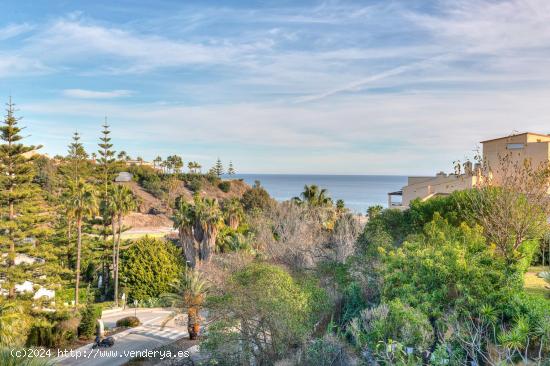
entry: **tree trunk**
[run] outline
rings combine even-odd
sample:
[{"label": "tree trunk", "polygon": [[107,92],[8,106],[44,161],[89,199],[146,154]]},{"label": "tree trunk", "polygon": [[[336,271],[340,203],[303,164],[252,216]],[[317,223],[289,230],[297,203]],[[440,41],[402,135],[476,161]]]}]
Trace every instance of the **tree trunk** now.
[{"label": "tree trunk", "polygon": [[194,306],[190,306],[188,309],[188,327],[189,339],[191,340],[195,340],[197,339],[200,332],[200,325],[199,310],[198,308]]},{"label": "tree trunk", "polygon": [[[9,269],[15,265],[16,252],[15,247],[15,240],[12,234],[12,230],[9,230],[10,246],[9,252],[7,260]],[[10,285],[8,298],[14,299],[16,294],[15,289],[15,281],[10,277]],[[14,208],[13,202],[9,202],[9,220],[12,221],[15,219]],[[11,195],[11,187],[10,189],[10,197]]]},{"label": "tree trunk", "polygon": [[118,305],[118,298],[119,276],[119,263],[120,245],[122,229],[122,216],[120,213],[118,216],[118,235],[116,245],[116,257],[115,278],[115,303],[117,307]]},{"label": "tree trunk", "polygon": [[71,266],[72,253],[71,252],[72,232],[71,221],[69,217],[67,217],[67,227],[68,225],[67,232],[67,267],[70,268]]},{"label": "tree trunk", "polygon": [[214,251],[216,242],[217,234],[217,228],[208,226],[204,232],[203,239],[201,243],[200,254],[200,260],[204,261],[209,262],[211,258],[211,253]]},{"label": "tree trunk", "polygon": [[113,276],[115,284],[114,292],[114,296],[115,306],[118,307],[118,289],[116,284],[117,262],[117,245],[116,240],[115,221],[115,217],[113,214],[111,217],[111,227],[112,233],[113,251],[112,257],[113,265]]},{"label": "tree trunk", "polygon": [[186,261],[191,268],[194,268],[196,264],[197,251],[195,239],[193,235],[192,229],[182,230],[180,229],[179,235],[179,239],[183,249]]},{"label": "tree trunk", "polygon": [[77,307],[79,302],[79,293],[80,275],[81,255],[82,225],[82,218],[78,216],[77,221],[77,257],[76,270],[75,293],[75,307]]},{"label": "tree trunk", "polygon": [[237,230],[238,227],[240,222],[238,221],[240,221],[238,217],[234,215],[230,215],[232,216],[229,216],[229,225],[232,230]]}]

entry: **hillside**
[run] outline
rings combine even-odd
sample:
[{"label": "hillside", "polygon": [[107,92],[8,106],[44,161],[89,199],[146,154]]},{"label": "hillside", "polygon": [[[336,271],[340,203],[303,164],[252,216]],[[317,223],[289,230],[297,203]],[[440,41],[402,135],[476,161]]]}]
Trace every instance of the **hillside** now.
[{"label": "hillside", "polygon": [[[139,201],[138,211],[131,213],[124,217],[123,224],[130,229],[125,233],[127,237],[149,234],[154,235],[164,235],[173,232],[173,223],[171,219],[171,209],[167,204],[166,199],[162,199],[150,193],[136,182],[131,182],[117,183],[128,186],[132,191]],[[231,186],[229,192],[224,192],[204,179],[202,183],[200,194],[203,197],[214,198],[221,201],[230,198],[240,198],[249,187],[244,181],[235,180],[231,181]],[[171,197],[185,197],[187,202],[192,202],[194,192],[181,180],[171,193]]]}]

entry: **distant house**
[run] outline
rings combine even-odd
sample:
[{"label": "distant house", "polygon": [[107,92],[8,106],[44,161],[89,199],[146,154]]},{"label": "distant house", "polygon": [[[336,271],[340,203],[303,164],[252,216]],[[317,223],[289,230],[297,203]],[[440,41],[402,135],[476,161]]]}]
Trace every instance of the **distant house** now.
[{"label": "distant house", "polygon": [[[483,149],[483,161],[489,171],[490,176],[497,184],[501,173],[499,169],[500,159],[505,156],[509,156],[512,162],[521,163],[526,159],[530,160],[533,166],[537,167],[541,164],[547,164],[550,160],[550,135],[525,132],[503,137],[482,141]],[[447,195],[455,191],[474,188],[478,185],[480,166],[473,166],[469,162],[465,164],[465,171],[460,174],[446,174],[442,172],[435,176],[409,177],[408,184],[399,191],[388,193],[388,207],[401,208],[407,208],[412,200],[417,199],[424,201],[436,196]],[[392,199],[396,196],[401,196],[401,200],[397,203]]]},{"label": "distant house", "polygon": [[115,177],[115,182],[128,182],[132,181],[133,176],[131,173],[127,172],[120,172],[116,178]]},{"label": "distant house", "polygon": [[[46,261],[44,259],[30,256],[26,254],[17,253],[14,262],[15,265],[28,264],[28,265],[36,263],[42,264]],[[8,254],[4,252],[1,256],[2,259],[7,258]]]}]

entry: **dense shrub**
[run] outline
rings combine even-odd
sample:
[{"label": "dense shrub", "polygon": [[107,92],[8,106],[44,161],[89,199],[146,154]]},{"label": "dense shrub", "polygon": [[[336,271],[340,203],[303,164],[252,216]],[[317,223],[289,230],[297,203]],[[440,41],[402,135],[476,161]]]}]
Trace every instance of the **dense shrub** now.
[{"label": "dense shrub", "polygon": [[231,186],[231,182],[229,181],[223,181],[218,184],[218,188],[222,191],[226,193],[228,193],[230,190]]},{"label": "dense shrub", "polygon": [[353,340],[357,346],[362,348],[364,345],[368,345],[371,349],[375,349],[380,342],[385,343],[396,341],[408,347],[413,347],[417,351],[421,352],[429,348],[433,342],[434,338],[433,329],[427,316],[420,311],[413,308],[405,304],[398,300],[394,300],[386,304],[382,304],[375,308],[363,310],[358,317],[353,320],[348,328]]},{"label": "dense shrub", "polygon": [[256,209],[260,210],[264,210],[270,207],[274,204],[274,200],[270,196],[268,192],[261,186],[258,181],[254,186],[246,191],[241,198],[241,202],[246,211],[250,211]]},{"label": "dense shrub", "polygon": [[156,298],[162,293],[169,291],[173,282],[180,278],[183,271],[182,255],[179,249],[173,243],[158,239],[151,238],[147,236],[138,240],[127,250],[122,254],[121,279],[123,284],[128,290],[128,295],[129,301],[136,300],[143,300],[151,298]]},{"label": "dense shrub", "polygon": [[88,302],[85,308],[81,312],[81,320],[80,324],[78,328],[78,334],[80,337],[89,338],[93,337],[96,332],[97,320],[101,318],[102,312],[101,306],[92,304],[93,303]]},{"label": "dense shrub", "polygon": [[[5,366],[54,366],[55,364],[50,360],[46,358],[34,357],[14,357],[13,352],[18,350],[13,348],[1,347],[0,345],[0,365]],[[21,350],[21,354],[29,354],[27,350]]]},{"label": "dense shrub", "polygon": [[39,318],[34,321],[27,339],[27,346],[44,347],[55,347],[54,338],[53,325],[45,319]]},{"label": "dense shrub", "polygon": [[457,228],[450,225],[437,214],[434,221],[425,226],[423,235],[418,235],[405,242],[401,248],[389,251],[384,255],[383,286],[382,292],[385,299],[400,299],[404,302],[421,309],[432,317],[438,318],[449,309],[458,307],[472,312],[484,304],[504,304],[511,291],[521,291],[522,283],[521,279],[509,272],[504,261],[495,255],[486,244],[481,227],[471,228],[464,224]]},{"label": "dense shrub", "polygon": [[[319,319],[319,304],[326,303],[326,295],[323,290],[317,287],[313,290],[311,282],[306,281],[301,285],[297,282],[282,268],[262,263],[252,263],[232,275],[225,290],[226,296],[209,298],[210,307],[219,319],[210,326],[208,339],[200,346],[208,350],[219,364],[228,365],[240,364],[239,359],[255,359],[257,364],[272,364],[275,360],[288,354],[288,350],[301,344],[312,330],[315,321]],[[270,334],[269,339],[264,338],[264,334]],[[241,330],[235,333],[236,326]]]},{"label": "dense shrub", "polygon": [[187,187],[192,191],[196,193],[200,192],[202,188],[202,179],[198,176],[194,176],[190,178],[190,179],[187,183]]},{"label": "dense shrub", "polygon": [[140,325],[140,321],[137,317],[133,316],[129,316],[127,317],[122,318],[118,320],[117,319],[116,326],[119,327],[136,327]]},{"label": "dense shrub", "polygon": [[24,303],[6,301],[0,297],[0,346],[18,347],[24,345],[30,330],[31,320],[25,311]]},{"label": "dense shrub", "polygon": [[349,364],[343,347],[334,337],[326,336],[325,337],[316,339],[308,343],[303,351],[302,358],[300,365],[309,366],[326,366],[345,365]]}]

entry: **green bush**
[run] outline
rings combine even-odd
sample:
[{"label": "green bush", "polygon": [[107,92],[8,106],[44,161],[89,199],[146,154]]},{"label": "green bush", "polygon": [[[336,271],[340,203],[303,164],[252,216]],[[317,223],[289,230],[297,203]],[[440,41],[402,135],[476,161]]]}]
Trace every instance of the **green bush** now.
[{"label": "green bush", "polygon": [[229,181],[223,181],[218,184],[218,188],[222,191],[226,193],[228,193],[230,190],[231,186],[231,182]]},{"label": "green bush", "polygon": [[27,346],[33,347],[46,347],[50,348],[55,346],[54,342],[53,325],[49,322],[43,318],[39,318],[34,321],[27,339]]},{"label": "green bush", "polygon": [[[12,348],[8,348],[0,347],[0,365],[5,366],[54,366],[54,362],[50,360],[45,358],[33,357],[16,357],[12,356],[12,352],[17,350]],[[25,350],[21,350],[21,354],[25,354]]]},{"label": "green bush", "polygon": [[315,339],[307,344],[306,348],[304,349],[302,359],[300,364],[306,366],[324,366],[343,365],[347,364],[346,356],[343,347],[338,343],[336,339],[330,336],[326,336],[322,338]]},{"label": "green bush", "polygon": [[187,185],[190,190],[196,193],[200,192],[202,188],[202,180],[200,177],[196,176],[194,176],[188,181]]},{"label": "green bush", "polygon": [[24,345],[31,328],[31,320],[26,311],[26,308],[22,302],[18,301],[5,301],[0,295],[0,346],[18,347]]},{"label": "green bush", "polygon": [[167,241],[146,236],[138,240],[127,250],[122,254],[121,261],[121,281],[124,287],[128,288],[128,298],[130,304],[134,299],[139,301],[153,298],[158,298],[160,294],[171,290],[171,286],[177,279],[181,278],[184,266],[182,260],[182,252],[172,243]]},{"label": "green bush", "polygon": [[274,204],[274,200],[270,196],[268,192],[261,186],[258,181],[254,186],[246,191],[241,198],[241,202],[246,211],[259,210],[264,210],[270,207]]},{"label": "green bush", "polygon": [[361,348],[366,344],[373,350],[381,342],[386,343],[391,341],[395,341],[400,343],[407,347],[412,347],[421,352],[427,349],[433,342],[433,329],[427,316],[420,311],[402,303],[397,299],[386,304],[382,304],[375,308],[363,310],[360,315],[352,321],[348,329],[356,345]]},{"label": "green bush", "polygon": [[102,312],[101,306],[90,303],[88,303],[85,308],[81,310],[81,320],[80,324],[78,328],[78,336],[86,338],[90,338],[94,336],[96,332],[97,320],[101,318]]},{"label": "green bush", "polygon": [[136,327],[140,325],[141,324],[139,319],[137,317],[133,316],[130,316],[117,320],[116,325],[118,327]]},{"label": "green bush", "polygon": [[[255,359],[257,364],[272,364],[274,360],[288,355],[289,350],[303,343],[312,330],[314,325],[320,318],[319,303],[326,303],[327,294],[320,287],[312,288],[312,283],[306,280],[304,284],[297,283],[283,268],[263,263],[252,263],[233,274],[229,280],[225,296],[208,298],[210,310],[223,316],[209,327],[209,337],[200,345],[210,352],[218,363],[224,365],[239,364],[239,359]],[[241,330],[240,334],[233,331],[237,325]],[[262,336],[270,333],[269,340]],[[263,319],[258,324],[257,319]]]}]

